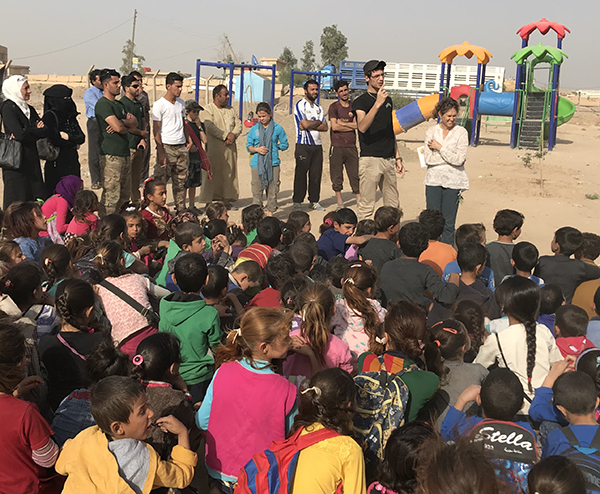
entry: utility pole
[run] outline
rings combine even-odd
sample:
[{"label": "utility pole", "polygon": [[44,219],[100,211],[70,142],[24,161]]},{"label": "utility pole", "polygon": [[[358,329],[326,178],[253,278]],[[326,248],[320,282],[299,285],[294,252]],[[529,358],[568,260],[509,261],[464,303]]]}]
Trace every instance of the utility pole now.
[{"label": "utility pole", "polygon": [[225,33],[224,37],[229,47],[234,63],[238,63],[238,62],[237,58],[230,41],[227,35]]},{"label": "utility pole", "polygon": [[134,9],[133,26],[132,36],[131,41],[132,45],[131,60],[132,68],[133,66],[133,61],[135,50],[135,33],[137,14],[137,9]]}]

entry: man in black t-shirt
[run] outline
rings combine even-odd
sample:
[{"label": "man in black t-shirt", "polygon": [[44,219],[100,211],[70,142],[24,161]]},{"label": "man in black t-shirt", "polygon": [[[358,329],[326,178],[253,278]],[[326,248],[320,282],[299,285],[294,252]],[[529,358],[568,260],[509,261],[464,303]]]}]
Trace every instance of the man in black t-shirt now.
[{"label": "man in black t-shirt", "polygon": [[384,88],[384,69],[386,65],[383,61],[371,60],[364,65],[363,70],[368,87],[367,92],[353,101],[353,109],[356,116],[361,151],[359,165],[360,197],[357,214],[359,220],[371,218],[375,207],[377,186],[381,188],[384,206],[399,207],[399,196],[397,186],[396,172],[402,178],[405,172],[402,160],[399,156],[392,121],[393,102]]}]

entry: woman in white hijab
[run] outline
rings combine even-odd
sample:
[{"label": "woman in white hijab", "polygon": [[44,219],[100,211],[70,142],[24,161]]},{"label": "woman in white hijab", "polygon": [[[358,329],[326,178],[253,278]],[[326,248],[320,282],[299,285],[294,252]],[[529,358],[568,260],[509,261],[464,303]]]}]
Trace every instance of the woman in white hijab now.
[{"label": "woman in white hijab", "polygon": [[36,143],[38,139],[48,136],[48,131],[35,109],[27,103],[31,95],[31,91],[26,76],[15,76],[7,78],[2,85],[2,91],[5,101],[0,104],[0,115],[2,119],[5,133],[22,143],[22,161],[19,170],[2,170],[2,175],[4,186],[3,208],[6,209],[11,203],[19,201],[31,201],[39,198],[46,199],[45,190]]}]

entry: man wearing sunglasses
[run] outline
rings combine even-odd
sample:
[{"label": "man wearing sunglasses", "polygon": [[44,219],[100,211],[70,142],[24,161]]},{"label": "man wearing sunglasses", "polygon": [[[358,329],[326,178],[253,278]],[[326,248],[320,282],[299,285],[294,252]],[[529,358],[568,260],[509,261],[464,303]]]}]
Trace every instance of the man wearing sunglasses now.
[{"label": "man wearing sunglasses", "polygon": [[127,136],[129,143],[131,162],[131,200],[140,200],[140,190],[139,192],[140,179],[142,172],[149,133],[146,129],[147,123],[144,114],[144,110],[142,104],[136,99],[141,90],[141,84],[136,77],[130,74],[122,77],[121,84],[125,92],[124,96],[120,100],[127,113],[130,113],[136,117],[137,121],[137,126],[129,130]]}]

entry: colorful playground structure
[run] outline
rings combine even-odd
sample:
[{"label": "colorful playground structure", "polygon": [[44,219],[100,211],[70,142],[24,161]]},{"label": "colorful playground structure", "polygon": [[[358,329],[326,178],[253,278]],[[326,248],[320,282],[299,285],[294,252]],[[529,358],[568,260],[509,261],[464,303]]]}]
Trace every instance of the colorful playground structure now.
[{"label": "colorful playground structure", "polygon": [[[515,92],[498,92],[500,88],[492,80],[484,84],[486,67],[493,54],[484,48],[465,43],[448,47],[438,55],[441,62],[440,93],[423,97],[396,111],[394,117],[394,129],[397,134],[404,132],[423,122],[432,118],[435,104],[445,96],[450,96],[460,101],[465,108],[460,123],[469,130],[471,146],[478,145],[480,135],[481,117],[511,117],[511,148],[542,149],[547,141],[548,150],[552,150],[556,143],[557,127],[569,121],[575,112],[575,105],[566,98],[558,97],[560,68],[567,55],[562,50],[562,41],[569,29],[562,25],[542,19],[538,22],[529,24],[516,31],[522,37],[522,48],[511,56],[517,64]],[[478,61],[476,86],[465,85],[450,87],[452,64],[457,55],[471,59],[474,55]],[[545,35],[550,30],[555,31],[559,40],[557,48],[540,44],[528,46],[530,34],[536,30]],[[549,71],[547,90],[534,87],[534,73],[539,64],[546,65]]]}]

